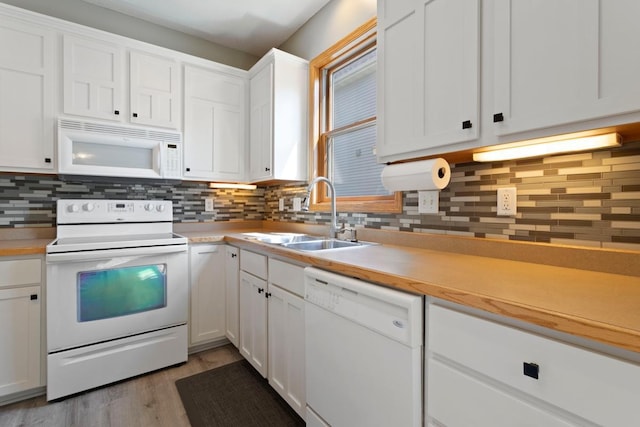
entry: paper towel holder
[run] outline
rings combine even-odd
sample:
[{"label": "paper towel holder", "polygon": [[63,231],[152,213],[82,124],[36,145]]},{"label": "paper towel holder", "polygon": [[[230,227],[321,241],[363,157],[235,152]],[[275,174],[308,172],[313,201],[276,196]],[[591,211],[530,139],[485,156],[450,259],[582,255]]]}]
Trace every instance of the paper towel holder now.
[{"label": "paper towel holder", "polygon": [[449,165],[446,160],[439,158],[404,163],[399,163],[385,166],[381,174],[382,185],[389,191],[441,190],[449,184],[451,174]]}]

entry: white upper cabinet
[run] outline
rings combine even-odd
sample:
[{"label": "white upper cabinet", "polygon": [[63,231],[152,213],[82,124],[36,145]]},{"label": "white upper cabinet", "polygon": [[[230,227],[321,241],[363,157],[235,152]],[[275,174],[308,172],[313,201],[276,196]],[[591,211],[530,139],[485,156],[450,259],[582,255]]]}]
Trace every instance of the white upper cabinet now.
[{"label": "white upper cabinet", "polygon": [[64,113],[92,117],[100,119],[121,121],[127,112],[124,108],[124,48],[111,43],[68,35],[63,36],[63,75],[64,83],[63,107]]},{"label": "white upper cabinet", "polygon": [[[65,34],[63,50],[63,109],[65,114],[77,115],[99,119],[122,121],[137,124],[177,129],[181,126],[180,116],[181,108],[180,67],[178,62],[171,58],[140,51],[129,50],[129,73],[127,82],[126,63],[126,46],[117,43],[81,36]],[[127,83],[129,90],[129,102],[125,101]]]},{"label": "white upper cabinet", "polygon": [[245,177],[246,113],[247,77],[239,74],[235,75],[217,70],[188,65],[184,66],[185,87],[184,102],[184,160],[185,170],[183,174],[186,179],[197,179],[227,181],[243,181]]},{"label": "white upper cabinet", "polygon": [[29,24],[21,20],[15,19],[0,13],[0,171],[50,172],[54,169],[53,156],[54,102],[55,34],[37,23]]},{"label": "white upper cabinet", "polygon": [[377,155],[382,162],[421,156],[423,150],[447,146],[477,139],[479,132],[479,41],[480,17],[479,0],[462,0],[453,2],[445,0],[393,1],[380,0],[378,4],[378,115],[383,119],[378,121],[378,134]]},{"label": "white upper cabinet", "polygon": [[179,63],[173,59],[139,51],[130,51],[130,81],[131,123],[172,128],[180,128],[180,105],[181,95],[180,84],[181,80]]},{"label": "white upper cabinet", "polygon": [[302,181],[307,179],[308,154],[308,62],[304,60],[276,49],[272,50],[249,70],[250,80],[250,94],[249,179],[253,182],[276,180],[285,180]]},{"label": "white upper cabinet", "polygon": [[635,21],[640,14],[640,2],[632,0],[560,0],[548,3],[511,0],[460,0],[455,2],[443,0],[378,0],[378,131],[377,152],[380,163],[443,154],[480,147],[587,130],[640,122],[640,56],[629,53],[637,50]]},{"label": "white upper cabinet", "polygon": [[640,73],[640,56],[629,53],[637,49],[637,35],[633,29],[640,12],[640,3],[632,0],[559,0],[543,6],[537,3],[508,0],[495,0],[493,7],[493,29],[494,59],[493,74],[495,127],[494,131],[498,136],[603,117],[640,110],[640,84],[637,77]]}]

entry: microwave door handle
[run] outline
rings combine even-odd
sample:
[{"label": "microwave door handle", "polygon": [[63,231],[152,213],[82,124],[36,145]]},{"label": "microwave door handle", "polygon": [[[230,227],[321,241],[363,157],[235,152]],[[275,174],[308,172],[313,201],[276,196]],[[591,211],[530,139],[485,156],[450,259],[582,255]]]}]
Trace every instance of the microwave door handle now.
[{"label": "microwave door handle", "polygon": [[162,152],[164,148],[164,143],[162,143],[158,145],[156,154],[155,159],[156,162],[155,169],[160,177],[163,177],[164,175],[162,164],[163,157],[164,157]]}]

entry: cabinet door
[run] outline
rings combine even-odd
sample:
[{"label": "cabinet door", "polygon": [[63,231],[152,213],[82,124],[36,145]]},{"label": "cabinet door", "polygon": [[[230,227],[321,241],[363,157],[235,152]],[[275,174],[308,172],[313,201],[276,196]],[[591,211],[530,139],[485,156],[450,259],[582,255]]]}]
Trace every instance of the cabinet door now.
[{"label": "cabinet door", "polygon": [[269,362],[269,383],[289,404],[300,416],[304,418],[306,402],[305,395],[305,342],[304,329],[305,325],[304,308],[304,300],[270,283],[268,298]]},{"label": "cabinet door", "polygon": [[245,129],[245,103],[246,81],[242,78],[214,71],[191,66],[185,66],[185,120],[184,135],[185,177],[218,180],[242,181],[244,177]]},{"label": "cabinet door", "polygon": [[239,281],[239,249],[231,246],[226,246],[225,274],[226,288],[226,330],[225,335],[237,348],[239,345]]},{"label": "cabinet door", "polygon": [[40,344],[41,340],[40,331],[40,315],[41,311],[40,294],[40,286],[26,287],[0,290],[0,396],[30,389],[41,385],[40,367],[41,363]]},{"label": "cabinet door", "polygon": [[123,70],[123,48],[106,42],[77,37],[64,34],[63,59],[63,81],[64,89],[63,104],[65,113],[110,120],[122,121],[127,112],[123,108],[123,91],[124,87]]},{"label": "cabinet door", "polygon": [[477,139],[479,134],[479,45],[480,13],[478,0],[465,0],[453,2],[444,0],[390,1],[380,0],[378,4],[380,14],[378,52],[378,130],[377,153],[380,160],[396,160],[421,156],[431,150]]},{"label": "cabinet door", "polygon": [[224,245],[195,245],[190,248],[190,292],[191,308],[189,325],[190,333],[190,345],[216,340],[225,336],[225,307],[226,303],[225,294],[226,283],[225,278],[225,271],[226,253]]},{"label": "cabinet door", "polygon": [[133,51],[130,54],[130,89],[131,115],[130,119],[132,123],[173,128],[180,128],[180,86],[179,67],[177,62],[171,59],[157,56],[152,54]]},{"label": "cabinet door", "polygon": [[273,113],[272,106],[273,84],[273,63],[269,63],[251,79],[250,86],[250,180],[255,181],[269,179],[272,175],[273,166],[272,161],[272,144],[273,140],[272,117]]},{"label": "cabinet door", "polygon": [[[616,32],[622,25],[604,13],[613,8],[608,4],[616,1],[584,0],[559,0],[549,4],[527,1],[499,0],[494,2],[494,34],[493,107],[494,121],[494,134],[503,135],[590,119],[597,116],[603,94],[621,91],[613,80],[629,72],[638,72],[638,58],[607,64],[602,56],[600,37],[604,30]],[[609,51],[612,61],[620,60],[622,55],[634,57],[625,49]],[[623,72],[618,70],[621,64],[636,63]],[[619,9],[615,15],[633,15],[631,9],[622,13]],[[625,39],[615,36],[605,39],[618,42]],[[628,83],[637,88],[637,83],[626,78]],[[601,8],[603,13],[604,22],[600,18]],[[633,9],[638,10],[638,6],[634,4]]]},{"label": "cabinet door", "polygon": [[240,352],[254,367],[265,379],[267,375],[267,300],[264,295],[267,289],[267,282],[252,275],[242,270],[240,273]]},{"label": "cabinet door", "polygon": [[39,26],[31,25],[3,16],[0,23],[0,170],[11,171],[39,171],[50,172],[54,169],[53,156],[54,103],[53,99],[54,77],[54,34]]}]

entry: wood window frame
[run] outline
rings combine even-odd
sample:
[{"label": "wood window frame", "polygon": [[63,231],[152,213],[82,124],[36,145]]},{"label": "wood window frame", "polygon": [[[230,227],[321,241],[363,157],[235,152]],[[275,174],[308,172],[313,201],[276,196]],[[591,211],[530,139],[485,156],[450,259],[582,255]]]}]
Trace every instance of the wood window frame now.
[{"label": "wood window frame", "polygon": [[[328,94],[322,93],[323,89],[322,81],[324,69],[331,65],[337,64],[343,61],[352,59],[352,51],[375,43],[377,21],[375,17],[365,23],[310,61],[309,65],[310,75],[310,92],[309,96],[310,104],[309,130],[310,134],[310,170],[312,179],[318,176],[327,176],[326,165],[326,139],[333,133],[338,133],[342,129],[335,129],[329,132],[324,132],[323,120],[329,107],[329,103],[324,101],[328,98]],[[337,209],[342,212],[353,212],[398,213],[402,212],[402,192],[396,192],[391,196],[379,196],[337,197]],[[309,210],[316,211],[328,211],[330,207],[330,199],[326,185],[318,184],[314,190]],[[363,125],[372,119],[368,119],[356,124]]]}]

